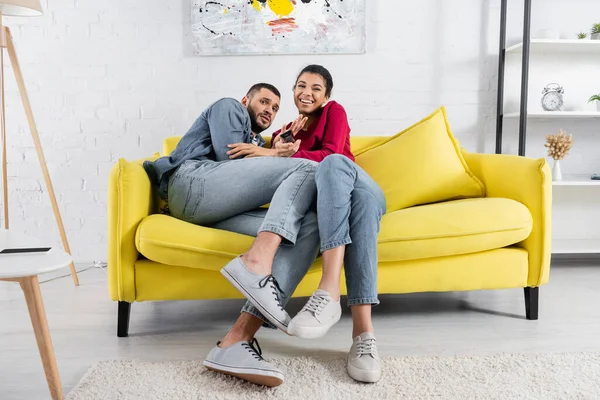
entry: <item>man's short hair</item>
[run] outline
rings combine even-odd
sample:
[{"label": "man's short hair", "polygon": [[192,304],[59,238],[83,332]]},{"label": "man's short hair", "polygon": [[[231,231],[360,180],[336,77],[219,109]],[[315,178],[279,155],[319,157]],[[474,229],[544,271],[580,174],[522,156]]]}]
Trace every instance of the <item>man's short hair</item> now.
[{"label": "man's short hair", "polygon": [[279,91],[274,85],[266,83],[257,83],[252,86],[248,91],[246,95],[247,97],[251,99],[254,95],[262,89],[266,89],[270,91],[276,95],[277,97],[281,98],[281,95]]}]

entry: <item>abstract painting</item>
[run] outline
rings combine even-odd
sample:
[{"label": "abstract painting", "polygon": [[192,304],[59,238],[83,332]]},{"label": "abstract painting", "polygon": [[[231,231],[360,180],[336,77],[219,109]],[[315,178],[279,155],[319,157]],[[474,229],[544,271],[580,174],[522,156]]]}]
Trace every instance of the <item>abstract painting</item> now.
[{"label": "abstract painting", "polygon": [[232,55],[360,53],[365,52],[365,28],[366,0],[223,0],[217,1],[191,0],[192,6],[191,19],[194,55]]}]

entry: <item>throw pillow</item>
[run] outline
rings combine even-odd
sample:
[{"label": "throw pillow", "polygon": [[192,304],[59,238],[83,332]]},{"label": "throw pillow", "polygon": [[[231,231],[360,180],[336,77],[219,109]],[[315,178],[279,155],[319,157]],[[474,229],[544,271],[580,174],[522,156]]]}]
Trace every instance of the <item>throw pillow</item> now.
[{"label": "throw pillow", "polygon": [[442,107],[426,118],[385,141],[375,144],[356,155],[356,161],[381,187],[385,194],[388,212],[419,205],[464,198],[485,197],[485,187],[470,170],[461,153],[458,141],[453,136],[448,123],[445,107]]}]

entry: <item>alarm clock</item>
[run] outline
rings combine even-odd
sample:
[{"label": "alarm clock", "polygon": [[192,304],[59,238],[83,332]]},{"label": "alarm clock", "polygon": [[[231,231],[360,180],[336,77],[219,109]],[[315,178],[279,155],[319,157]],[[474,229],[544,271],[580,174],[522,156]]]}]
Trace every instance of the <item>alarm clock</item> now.
[{"label": "alarm clock", "polygon": [[564,103],[563,98],[564,89],[559,85],[555,83],[548,84],[544,89],[543,88],[541,102],[542,108],[546,111],[560,111]]}]

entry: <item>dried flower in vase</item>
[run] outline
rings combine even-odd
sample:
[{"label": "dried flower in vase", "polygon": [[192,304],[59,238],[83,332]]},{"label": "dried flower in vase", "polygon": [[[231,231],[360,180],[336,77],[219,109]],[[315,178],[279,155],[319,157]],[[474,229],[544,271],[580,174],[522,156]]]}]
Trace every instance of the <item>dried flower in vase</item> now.
[{"label": "dried flower in vase", "polygon": [[544,145],[548,150],[548,156],[556,160],[562,160],[569,152],[572,146],[572,135],[568,134],[561,129],[559,133],[546,136],[546,144]]}]

